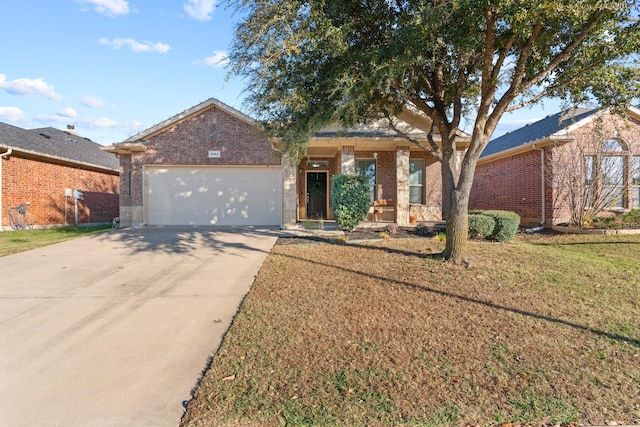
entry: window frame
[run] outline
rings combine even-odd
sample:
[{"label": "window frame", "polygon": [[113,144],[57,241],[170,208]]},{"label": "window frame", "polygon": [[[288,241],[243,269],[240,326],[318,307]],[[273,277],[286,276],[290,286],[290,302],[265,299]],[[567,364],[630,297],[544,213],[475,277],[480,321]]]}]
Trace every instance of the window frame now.
[{"label": "window frame", "polygon": [[[626,144],[618,138],[609,138],[603,144],[601,149],[599,165],[599,177],[602,191],[608,188],[619,188],[619,194],[607,201],[607,207],[612,209],[627,208],[627,193],[626,189],[628,188],[627,165],[629,159],[628,150]],[[611,182],[611,170],[616,174],[613,177],[615,182]],[[620,164],[612,165],[614,160]],[[614,194],[612,190],[611,194]]]},{"label": "window frame", "polygon": [[[413,205],[425,205],[425,186],[426,164],[425,159],[419,158],[409,158],[409,203]],[[412,188],[414,189],[419,188],[419,202],[411,198],[415,196],[415,192],[416,191],[412,192]],[[412,183],[412,177],[414,176],[419,172],[419,183]],[[413,171],[412,170],[412,165],[416,165],[416,164],[420,164],[419,170],[414,166]]]},{"label": "window frame", "polygon": [[632,204],[631,208],[636,209],[640,208],[640,155],[632,155],[631,158],[631,182],[632,200]]},{"label": "window frame", "polygon": [[[373,158],[355,158],[355,171],[357,175],[365,176],[369,178],[370,190],[370,198],[372,203],[376,200],[377,194],[377,159],[372,157]],[[365,169],[360,169],[359,164],[360,162],[367,162],[367,165]],[[369,170],[372,165],[373,167],[373,174],[371,174]],[[362,170],[365,173],[361,173]]]}]

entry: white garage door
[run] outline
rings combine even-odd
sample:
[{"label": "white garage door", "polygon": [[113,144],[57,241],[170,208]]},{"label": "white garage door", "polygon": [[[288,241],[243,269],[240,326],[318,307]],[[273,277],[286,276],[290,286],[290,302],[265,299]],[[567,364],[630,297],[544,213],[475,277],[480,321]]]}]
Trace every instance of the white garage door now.
[{"label": "white garage door", "polygon": [[282,210],[282,184],[280,167],[147,167],[145,171],[147,180],[147,223],[151,225],[280,225]]}]

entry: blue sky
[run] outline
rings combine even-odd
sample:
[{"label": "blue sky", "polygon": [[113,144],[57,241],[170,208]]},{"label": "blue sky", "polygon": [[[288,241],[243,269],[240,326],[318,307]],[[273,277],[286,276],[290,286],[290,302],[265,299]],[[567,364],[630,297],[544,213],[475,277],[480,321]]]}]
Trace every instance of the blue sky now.
[{"label": "blue sky", "polygon": [[[29,129],[50,126],[61,129],[72,123],[79,134],[105,145],[121,141],[132,135],[212,97],[243,111],[242,99],[243,83],[240,79],[228,80],[223,58],[232,38],[235,25],[241,17],[215,0],[22,0],[3,3],[0,18],[0,121]],[[505,117],[494,136],[557,112],[558,103],[545,103],[546,108],[526,109]]]}]

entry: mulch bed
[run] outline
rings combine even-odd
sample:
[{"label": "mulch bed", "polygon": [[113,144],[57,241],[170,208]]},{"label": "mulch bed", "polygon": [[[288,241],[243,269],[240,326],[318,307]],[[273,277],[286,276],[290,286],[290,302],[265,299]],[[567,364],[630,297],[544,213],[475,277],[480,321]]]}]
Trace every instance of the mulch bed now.
[{"label": "mulch bed", "polygon": [[307,235],[292,235],[279,237],[275,245],[287,245],[317,243],[342,243],[351,241],[374,240],[404,238],[431,238],[437,234],[440,230],[434,227],[399,227],[391,225],[380,229],[370,228],[359,228],[351,232],[344,232],[344,237],[340,237],[333,235],[324,235],[321,233],[310,233]]}]

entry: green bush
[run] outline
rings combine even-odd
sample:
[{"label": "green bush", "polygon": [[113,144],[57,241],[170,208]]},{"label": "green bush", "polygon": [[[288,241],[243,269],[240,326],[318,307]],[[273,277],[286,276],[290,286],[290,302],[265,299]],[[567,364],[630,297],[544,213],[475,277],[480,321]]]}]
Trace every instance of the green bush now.
[{"label": "green bush", "polygon": [[640,226],[640,209],[634,209],[622,215],[622,220],[623,224],[627,225]]},{"label": "green bush", "polygon": [[495,221],[493,217],[477,213],[472,213],[468,215],[468,220],[469,236],[472,238],[485,238],[492,235],[495,228]]},{"label": "green bush", "polygon": [[624,228],[623,222],[619,218],[611,216],[612,217],[598,217],[594,218],[591,222],[591,226],[596,229],[619,229]]},{"label": "green bush", "polygon": [[366,217],[370,207],[371,202],[369,189],[370,185],[367,177],[358,175],[335,175],[332,177],[331,190],[331,203],[333,215],[338,225],[342,228],[348,231],[353,231]]},{"label": "green bush", "polygon": [[487,238],[501,242],[507,242],[513,239],[518,229],[520,221],[520,217],[515,213],[510,211],[492,210],[473,211],[469,214],[480,214],[491,217],[494,219],[495,224],[493,233]]}]

